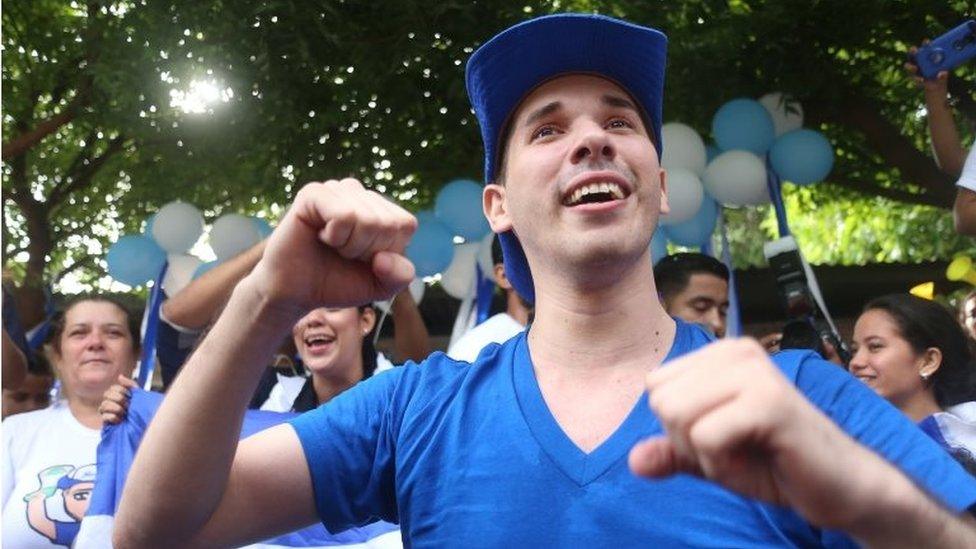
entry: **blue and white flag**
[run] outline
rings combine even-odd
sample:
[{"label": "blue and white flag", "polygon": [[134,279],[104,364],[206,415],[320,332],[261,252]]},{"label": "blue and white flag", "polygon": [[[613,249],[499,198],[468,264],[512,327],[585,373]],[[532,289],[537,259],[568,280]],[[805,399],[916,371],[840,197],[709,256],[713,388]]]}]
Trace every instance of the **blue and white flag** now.
[{"label": "blue and white flag", "polygon": [[[97,452],[97,474],[92,498],[74,545],[78,549],[110,548],[115,513],[134,457],[146,429],[163,399],[163,394],[133,389],[126,420],[117,425],[108,425],[102,429],[102,437]],[[329,547],[348,547],[377,549],[400,548],[402,544],[398,526],[383,522],[377,522],[366,526],[354,528],[333,535],[319,524],[247,547],[256,548]],[[241,438],[289,420],[297,415],[251,410],[245,415]]]}]

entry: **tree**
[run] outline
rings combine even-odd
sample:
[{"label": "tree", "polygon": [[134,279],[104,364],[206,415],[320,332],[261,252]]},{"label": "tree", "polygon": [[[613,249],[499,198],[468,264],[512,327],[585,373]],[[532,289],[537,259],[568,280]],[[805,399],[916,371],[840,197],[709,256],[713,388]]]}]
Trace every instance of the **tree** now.
[{"label": "tree", "polygon": [[[712,114],[727,99],[781,90],[801,101],[809,125],[825,131],[839,152],[829,184],[812,188],[792,204],[827,204],[836,195],[858,205],[881,196],[905,206],[866,210],[895,224],[899,214],[925,204],[925,219],[943,219],[953,193],[950,179],[940,173],[926,152],[924,120],[917,115],[921,99],[899,68],[907,47],[956,23],[970,7],[963,2],[730,1],[647,2],[643,0],[587,1],[370,2],[266,0],[262,2],[10,1],[4,8],[3,127],[4,243],[8,263],[28,279],[53,281],[79,267],[89,282],[100,276],[103,249],[121,232],[136,232],[150,212],[176,197],[199,205],[211,220],[226,211],[279,211],[304,181],[353,175],[416,210],[429,205],[439,187],[455,177],[480,178],[482,145],[464,90],[463,65],[471,52],[494,32],[527,17],[562,10],[598,11],[662,28],[671,36],[666,118],[691,124],[707,136]],[[919,253],[949,254],[963,246],[940,220],[918,227],[919,238],[948,244]],[[755,261],[757,239],[731,224],[739,262]],[[860,254],[860,240],[850,239],[851,257],[894,258],[885,251]],[[974,120],[972,97],[960,92],[960,112]],[[187,103],[194,89],[213,96],[215,103]],[[959,71],[953,85],[966,87],[972,68]],[[769,213],[753,210],[732,215],[761,218]]]}]

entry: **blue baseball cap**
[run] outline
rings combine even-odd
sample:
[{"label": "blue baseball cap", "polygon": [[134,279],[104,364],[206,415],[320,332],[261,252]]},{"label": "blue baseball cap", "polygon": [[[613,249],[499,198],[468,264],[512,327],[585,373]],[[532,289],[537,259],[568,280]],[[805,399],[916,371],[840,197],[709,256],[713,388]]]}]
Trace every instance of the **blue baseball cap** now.
[{"label": "blue baseball cap", "polygon": [[[496,181],[500,149],[509,119],[524,98],[539,85],[560,75],[584,73],[605,77],[619,85],[630,94],[647,117],[660,160],[663,85],[666,61],[667,37],[659,31],[602,15],[586,14],[558,14],[532,19],[506,29],[481,46],[469,59],[466,70],[467,91],[480,126],[485,152],[485,182]],[[529,302],[535,302],[534,285],[525,253],[513,231],[499,234],[505,261],[506,274],[516,291]]]}]

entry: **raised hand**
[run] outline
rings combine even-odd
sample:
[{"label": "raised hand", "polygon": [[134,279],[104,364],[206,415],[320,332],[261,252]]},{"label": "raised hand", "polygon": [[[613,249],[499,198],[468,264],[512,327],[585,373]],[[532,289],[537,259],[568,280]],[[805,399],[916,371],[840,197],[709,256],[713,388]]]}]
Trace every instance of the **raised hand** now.
[{"label": "raised hand", "polygon": [[318,306],[346,307],[389,298],[406,286],[414,277],[414,266],[402,255],[416,227],[416,218],[378,193],[367,190],[355,179],[308,184],[301,189],[287,214],[270,237],[262,258],[251,275],[253,286],[273,303],[303,312]]}]

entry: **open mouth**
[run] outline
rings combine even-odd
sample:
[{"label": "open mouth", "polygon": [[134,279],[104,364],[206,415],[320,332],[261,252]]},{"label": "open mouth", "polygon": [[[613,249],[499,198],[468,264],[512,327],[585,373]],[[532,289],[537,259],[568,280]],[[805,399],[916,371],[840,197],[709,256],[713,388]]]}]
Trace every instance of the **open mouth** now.
[{"label": "open mouth", "polygon": [[304,339],[304,343],[307,348],[312,351],[324,350],[335,341],[334,337],[323,334],[313,334],[305,337]]},{"label": "open mouth", "polygon": [[620,185],[619,183],[611,181],[596,182],[588,183],[576,187],[566,194],[563,200],[563,206],[571,207],[588,204],[595,204],[608,202],[625,199],[629,194],[629,190]]}]

